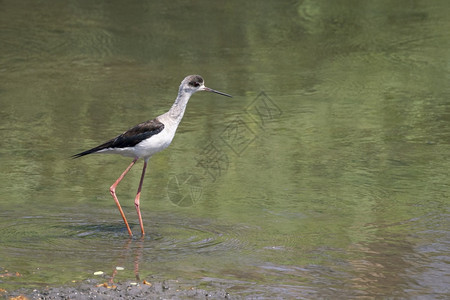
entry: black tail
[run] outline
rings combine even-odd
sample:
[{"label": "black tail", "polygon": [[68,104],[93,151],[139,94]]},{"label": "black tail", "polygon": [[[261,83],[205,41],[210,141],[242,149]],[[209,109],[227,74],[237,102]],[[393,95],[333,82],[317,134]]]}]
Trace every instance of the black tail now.
[{"label": "black tail", "polygon": [[97,149],[93,148],[94,149],[87,150],[85,151],[71,156],[71,158],[75,159],[76,158],[77,158],[90,154],[94,153],[98,151]]},{"label": "black tail", "polygon": [[98,146],[82,152],[74,155],[73,154],[72,158],[77,158],[90,154],[95,153],[101,150],[105,149],[110,148],[113,143],[116,139],[111,139],[105,143]]}]

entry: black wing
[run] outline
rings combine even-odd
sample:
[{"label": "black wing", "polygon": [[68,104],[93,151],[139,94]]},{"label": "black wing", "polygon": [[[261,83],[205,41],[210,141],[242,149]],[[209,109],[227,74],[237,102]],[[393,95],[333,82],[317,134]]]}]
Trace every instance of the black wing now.
[{"label": "black wing", "polygon": [[161,132],[164,128],[164,124],[157,119],[153,119],[139,124],[116,137],[98,146],[80,153],[74,155],[71,157],[76,158],[90,154],[95,153],[101,150],[111,148],[121,148],[132,147],[144,140],[148,138]]}]

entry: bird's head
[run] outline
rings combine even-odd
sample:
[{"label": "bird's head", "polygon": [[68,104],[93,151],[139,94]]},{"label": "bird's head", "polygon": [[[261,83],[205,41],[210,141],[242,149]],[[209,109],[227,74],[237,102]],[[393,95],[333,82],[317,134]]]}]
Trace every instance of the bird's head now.
[{"label": "bird's head", "polygon": [[204,81],[202,77],[199,75],[188,75],[181,83],[180,88],[180,92],[189,93],[189,94],[193,94],[198,91],[206,91],[211,92],[225,96],[229,97],[233,97],[231,95],[214,90],[209,88],[204,85]]}]

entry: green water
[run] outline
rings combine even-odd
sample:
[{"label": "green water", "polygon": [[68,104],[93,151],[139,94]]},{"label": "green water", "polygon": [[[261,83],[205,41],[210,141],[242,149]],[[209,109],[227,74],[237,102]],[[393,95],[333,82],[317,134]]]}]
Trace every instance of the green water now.
[{"label": "green water", "polygon": [[[0,2],[0,162],[0,288],[8,289],[71,284],[93,277],[96,270],[112,276],[117,265],[125,268],[114,275],[116,281],[136,280],[178,280],[180,285],[226,289],[233,297],[290,298],[423,297],[441,299],[449,297],[449,242],[450,42],[450,4],[446,1],[304,1],[143,2],[99,1],[4,1]],[[193,96],[171,147],[151,159],[140,203],[147,235],[139,240],[139,227],[133,203],[143,163],[137,164],[116,190],[136,237],[130,240],[108,188],[131,161],[119,156],[93,156],[72,160],[69,156],[104,142],[136,124],[165,112],[174,101],[180,81],[188,74],[202,74],[207,86],[233,95],[233,99],[199,92]]]}]

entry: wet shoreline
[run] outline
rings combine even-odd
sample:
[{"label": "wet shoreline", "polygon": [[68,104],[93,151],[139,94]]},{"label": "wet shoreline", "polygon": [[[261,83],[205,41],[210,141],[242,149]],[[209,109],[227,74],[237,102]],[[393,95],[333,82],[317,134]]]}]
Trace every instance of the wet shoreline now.
[{"label": "wet shoreline", "polygon": [[189,287],[179,284],[176,280],[149,282],[148,281],[136,282],[130,281],[115,283],[102,282],[96,279],[88,279],[77,285],[71,286],[52,287],[29,289],[20,289],[13,291],[6,291],[0,294],[3,297],[7,299],[40,299],[44,300],[57,299],[69,299],[73,300],[82,299],[177,299],[234,299],[227,291],[223,290],[209,291],[199,288],[193,286]]}]

